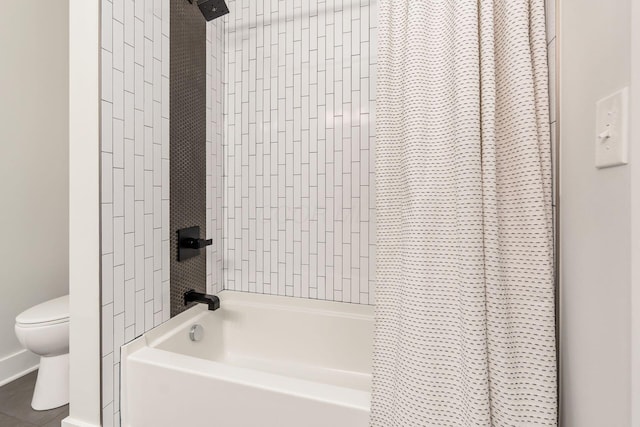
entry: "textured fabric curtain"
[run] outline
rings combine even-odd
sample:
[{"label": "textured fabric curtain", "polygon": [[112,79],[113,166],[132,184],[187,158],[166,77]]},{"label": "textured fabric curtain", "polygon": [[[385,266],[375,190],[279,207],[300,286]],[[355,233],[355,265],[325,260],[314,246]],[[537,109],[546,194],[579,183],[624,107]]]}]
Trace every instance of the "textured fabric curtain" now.
[{"label": "textured fabric curtain", "polygon": [[549,105],[544,0],[379,0],[377,171],[378,263],[372,411],[371,426],[556,426],[557,406]]}]

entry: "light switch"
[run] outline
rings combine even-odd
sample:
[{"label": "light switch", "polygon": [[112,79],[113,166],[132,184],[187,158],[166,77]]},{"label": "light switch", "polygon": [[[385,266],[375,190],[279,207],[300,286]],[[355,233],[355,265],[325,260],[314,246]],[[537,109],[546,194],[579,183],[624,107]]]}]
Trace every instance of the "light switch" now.
[{"label": "light switch", "polygon": [[628,162],[628,88],[625,88],[609,96],[598,101],[596,108],[595,165],[598,169],[627,164]]}]

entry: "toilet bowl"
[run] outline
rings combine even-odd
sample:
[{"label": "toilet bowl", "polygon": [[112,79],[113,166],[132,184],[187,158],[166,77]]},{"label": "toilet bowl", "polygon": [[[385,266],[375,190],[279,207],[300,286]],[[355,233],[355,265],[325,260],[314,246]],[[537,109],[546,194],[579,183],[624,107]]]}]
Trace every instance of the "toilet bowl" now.
[{"label": "toilet bowl", "polygon": [[15,332],[18,339],[25,348],[40,356],[40,363],[31,407],[35,410],[49,410],[67,404],[69,400],[69,301],[68,295],[42,303],[26,310],[16,317]]}]

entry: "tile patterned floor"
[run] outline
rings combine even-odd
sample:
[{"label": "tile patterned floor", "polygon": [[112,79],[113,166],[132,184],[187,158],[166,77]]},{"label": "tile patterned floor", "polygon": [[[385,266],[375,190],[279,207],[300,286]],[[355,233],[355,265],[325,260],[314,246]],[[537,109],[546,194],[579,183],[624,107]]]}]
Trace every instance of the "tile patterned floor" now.
[{"label": "tile patterned floor", "polygon": [[34,411],[30,406],[33,391],[37,375],[37,370],[4,386],[0,387],[0,427],[59,427],[62,421],[68,414],[68,405],[48,411]]}]

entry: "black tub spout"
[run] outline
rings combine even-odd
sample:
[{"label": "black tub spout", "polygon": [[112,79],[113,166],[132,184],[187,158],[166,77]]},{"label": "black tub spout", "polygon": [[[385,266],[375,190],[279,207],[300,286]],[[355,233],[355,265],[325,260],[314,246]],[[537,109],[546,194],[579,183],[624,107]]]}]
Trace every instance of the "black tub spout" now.
[{"label": "black tub spout", "polygon": [[208,305],[208,310],[214,311],[220,308],[220,301],[218,297],[214,295],[210,295],[202,293],[199,293],[194,290],[190,290],[184,293],[184,304],[186,305],[192,302],[204,303]]}]

